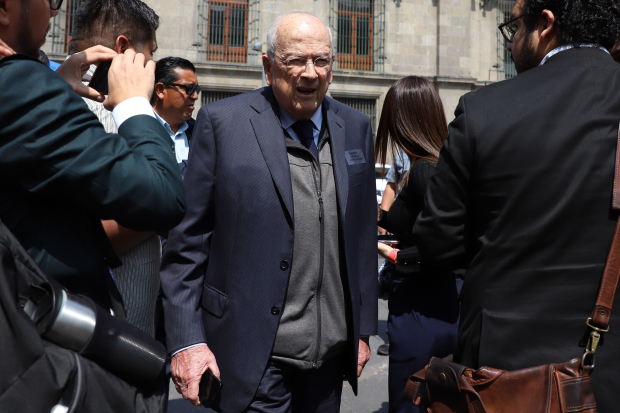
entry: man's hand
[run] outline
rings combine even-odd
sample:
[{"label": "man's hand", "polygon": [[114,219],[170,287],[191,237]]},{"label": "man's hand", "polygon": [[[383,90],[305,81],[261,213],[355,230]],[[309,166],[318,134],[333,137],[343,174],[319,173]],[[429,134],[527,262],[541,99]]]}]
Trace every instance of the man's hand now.
[{"label": "man's hand", "polygon": [[11,56],[11,55],[15,54],[15,51],[11,48],[4,42],[0,39],[0,58],[5,57]]},{"label": "man's hand", "polygon": [[364,337],[359,339],[358,363],[358,369],[357,373],[358,377],[361,375],[362,371],[369,359],[371,354],[369,346],[369,337]]},{"label": "man's hand", "polygon": [[217,378],[220,379],[220,372],[213,354],[210,350],[207,345],[200,345],[181,351],[173,356],[171,362],[171,370],[173,382],[178,393],[182,394],[183,398],[190,401],[194,406],[200,406],[200,402],[198,397],[199,385],[202,376],[207,369],[210,369]]},{"label": "man's hand", "polygon": [[128,49],[121,55],[117,55],[113,60],[108,75],[108,85],[109,93],[108,97],[104,102],[105,108],[111,111],[119,104],[125,100],[134,97],[143,97],[150,101],[154,88],[155,72],[155,64],[152,60],[145,63],[145,58],[144,54]]},{"label": "man's hand", "polygon": [[89,69],[91,64],[97,64],[103,61],[108,61],[113,59],[117,54],[114,50],[101,46],[94,46],[71,56],[57,68],[55,72],[62,76],[67,83],[72,87],[75,93],[82,97],[88,98],[102,103],[106,97],[100,93],[82,83],[82,78]]}]

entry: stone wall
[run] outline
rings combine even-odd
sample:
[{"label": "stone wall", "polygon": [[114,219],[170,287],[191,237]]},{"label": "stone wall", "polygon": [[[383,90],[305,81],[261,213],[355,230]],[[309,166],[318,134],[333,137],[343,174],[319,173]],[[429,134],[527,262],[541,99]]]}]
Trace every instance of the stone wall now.
[{"label": "stone wall", "polygon": [[[497,79],[497,72],[493,67],[497,58],[497,29],[496,0],[491,1],[481,10],[480,0],[374,0],[385,1],[385,56],[383,73],[336,70],[330,93],[342,96],[378,98],[377,112],[379,116],[385,94],[395,80],[406,75],[416,75],[428,78],[436,84],[443,101],[448,121],[453,120],[453,113],[460,96]],[[157,36],[159,49],[155,55],[156,59],[173,55],[197,61],[197,11],[200,0],[145,0],[160,15],[161,23]],[[209,90],[236,91],[251,90],[262,86],[261,68],[255,65],[227,64],[208,62],[197,62],[200,85]],[[325,22],[329,21],[330,0],[260,0],[259,23],[259,40],[264,42],[267,30],[277,15],[290,10],[300,9],[313,12]],[[51,56],[58,59],[63,56]]]}]

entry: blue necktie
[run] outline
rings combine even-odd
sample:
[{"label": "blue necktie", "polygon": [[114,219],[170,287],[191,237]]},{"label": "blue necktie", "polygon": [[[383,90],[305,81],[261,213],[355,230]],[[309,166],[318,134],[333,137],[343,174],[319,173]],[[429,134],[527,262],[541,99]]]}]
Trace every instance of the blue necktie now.
[{"label": "blue necktie", "polygon": [[292,126],[292,128],[301,142],[315,157],[318,161],[318,149],[316,145],[314,140],[314,136],[313,125],[311,121],[307,120],[297,120]]}]

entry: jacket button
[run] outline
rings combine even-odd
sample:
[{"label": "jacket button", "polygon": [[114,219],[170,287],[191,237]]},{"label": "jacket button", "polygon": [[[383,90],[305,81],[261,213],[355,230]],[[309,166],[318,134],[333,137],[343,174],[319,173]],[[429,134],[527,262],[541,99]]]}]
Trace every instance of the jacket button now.
[{"label": "jacket button", "polygon": [[280,308],[276,306],[273,306],[271,309],[271,313],[274,315],[279,315],[280,313]]},{"label": "jacket button", "polygon": [[289,268],[289,264],[287,260],[283,260],[282,262],[281,260],[280,266],[281,270],[287,270]]}]

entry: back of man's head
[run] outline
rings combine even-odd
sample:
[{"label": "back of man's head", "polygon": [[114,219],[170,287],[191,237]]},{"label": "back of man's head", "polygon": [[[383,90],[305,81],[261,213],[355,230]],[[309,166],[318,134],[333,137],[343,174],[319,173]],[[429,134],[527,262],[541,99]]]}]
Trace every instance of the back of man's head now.
[{"label": "back of man's head", "polygon": [[159,16],[148,6],[140,0],[83,0],[76,11],[73,22],[72,39],[69,46],[69,55],[96,45],[102,45],[114,49],[116,40],[120,36],[125,36],[136,51],[140,53],[145,43],[153,40],[159,24]]},{"label": "back of man's head", "polygon": [[544,9],[552,12],[555,18],[555,25],[557,29],[557,40],[559,44],[572,44],[589,43],[609,49],[614,45],[616,38],[620,32],[620,3],[616,0],[516,0],[522,2],[521,14],[527,14],[524,18],[526,24],[531,31]]}]

